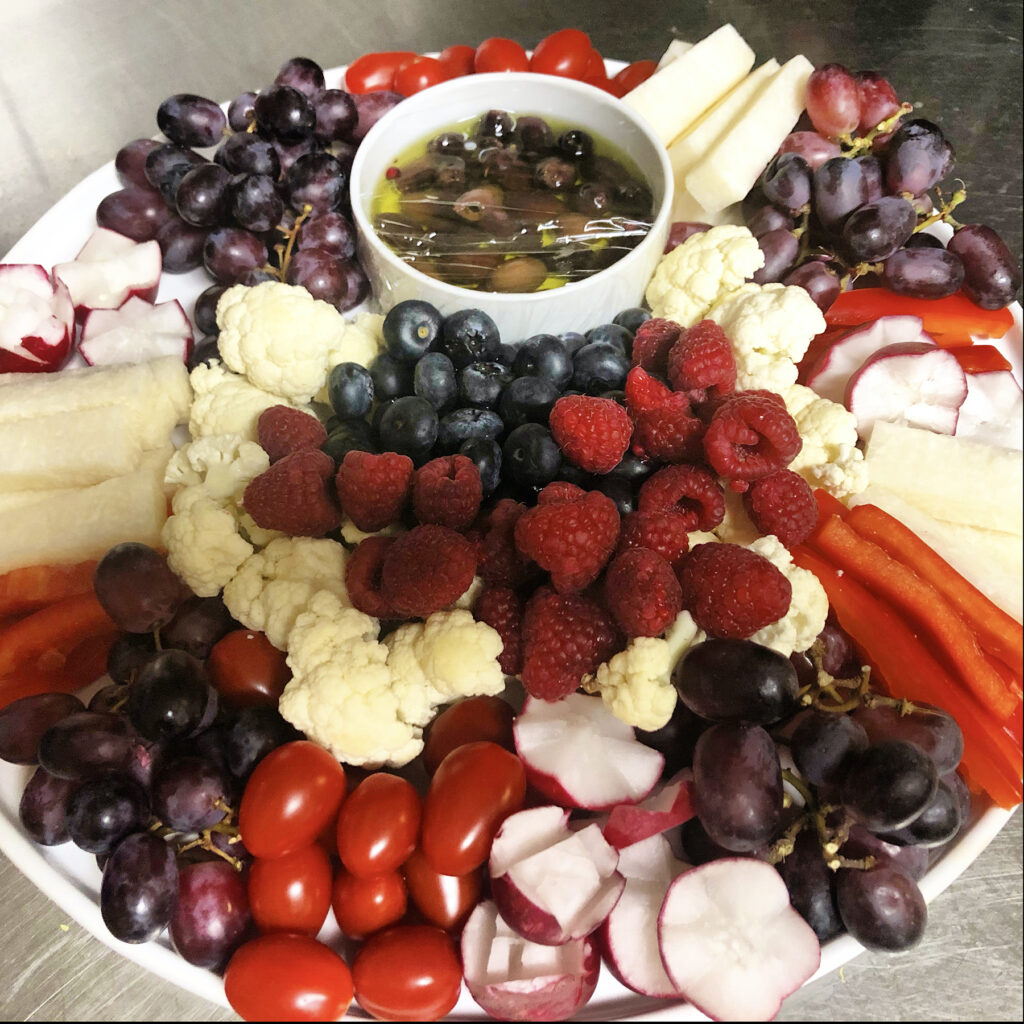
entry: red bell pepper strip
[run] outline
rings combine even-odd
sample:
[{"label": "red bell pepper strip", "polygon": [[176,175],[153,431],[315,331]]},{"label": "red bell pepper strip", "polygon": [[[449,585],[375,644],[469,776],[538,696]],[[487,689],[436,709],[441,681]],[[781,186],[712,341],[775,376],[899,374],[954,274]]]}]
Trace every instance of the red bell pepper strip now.
[{"label": "red bell pepper strip", "polygon": [[983,345],[961,344],[947,347],[966,373],[981,373],[1006,370],[1012,370],[1011,364],[999,350],[991,345]]},{"label": "red bell pepper strip", "polygon": [[961,345],[966,337],[1000,338],[1013,326],[1013,318],[1008,308],[997,310],[987,310],[980,307],[960,292],[940,299],[920,299],[899,295],[885,288],[864,288],[841,293],[824,316],[829,326],[857,326],[887,315],[910,315],[922,318],[924,331],[932,335],[957,336]]},{"label": "red bell pepper strip", "polygon": [[91,560],[67,565],[47,565],[31,566],[12,570],[0,576],[0,616],[27,612],[44,606],[62,598],[92,591],[94,572],[97,562]]},{"label": "red bell pepper strip", "polygon": [[50,692],[73,693],[97,680],[106,670],[108,654],[112,644],[119,634],[115,629],[110,631],[80,640],[70,651],[63,666],[57,669],[44,670],[28,665],[23,665],[0,678],[0,709],[20,698]]}]

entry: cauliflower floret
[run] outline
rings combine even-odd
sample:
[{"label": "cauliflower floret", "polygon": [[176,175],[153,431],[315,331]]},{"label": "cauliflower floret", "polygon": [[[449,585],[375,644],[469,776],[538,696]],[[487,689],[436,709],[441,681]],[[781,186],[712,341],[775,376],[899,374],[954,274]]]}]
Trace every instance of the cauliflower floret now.
[{"label": "cauliflower floret", "polygon": [[186,444],[171,456],[165,474],[165,484],[179,486],[202,485],[210,497],[221,502],[240,502],[245,488],[250,481],[270,467],[269,455],[256,443],[247,440],[238,434],[223,434],[200,437]]},{"label": "cauliflower floret", "polygon": [[749,549],[768,559],[788,578],[792,588],[791,606],[785,616],[754,633],[749,639],[770,648],[787,657],[794,652],[808,650],[824,627],[829,605],[827,596],[820,582],[814,574],[795,565],[790,553],[775,535],[766,535],[748,545]]},{"label": "cauliflower floret", "polygon": [[801,474],[812,487],[820,487],[842,499],[858,494],[867,487],[869,475],[863,452],[857,446],[858,435],[855,417],[844,406],[819,396],[810,388],[795,384],[781,393],[789,412],[795,421],[803,440],[803,447],[789,468]]},{"label": "cauliflower floret", "polygon": [[344,580],[346,552],[342,545],[332,540],[297,537],[281,537],[271,541],[263,550],[250,556],[224,588],[224,601],[231,614],[247,628],[263,631],[274,646],[282,650],[288,650],[288,637],[299,614],[304,611],[313,595],[324,589],[333,593],[345,607],[350,604]]},{"label": "cauliflower floret", "polygon": [[[348,323],[340,346],[331,352],[326,369],[325,378],[333,367],[343,362],[353,362],[369,367],[375,359],[383,345],[382,325],[384,318],[381,314],[361,313],[356,316],[355,320]],[[328,403],[329,399],[326,382],[315,397],[318,402]]]},{"label": "cauliflower floret", "polygon": [[451,606],[452,609],[458,609],[471,610],[476,602],[485,585],[483,579],[475,575],[467,589]]},{"label": "cauliflower floret", "polygon": [[708,318],[718,323],[731,342],[737,367],[737,390],[761,388],[779,392],[795,384],[798,372],[796,364],[803,357],[812,338],[826,328],[821,311],[803,288],[772,283],[766,285],[746,284],[721,298],[707,313]]},{"label": "cauliflower floret", "polygon": [[741,285],[764,265],[764,257],[757,241],[748,229],[732,225],[722,225],[694,235],[662,257],[646,292],[646,298],[655,317],[665,317],[687,328],[702,320],[712,306]]},{"label": "cauliflower floret", "polygon": [[361,530],[347,515],[342,518],[340,529],[342,539],[348,544],[354,546],[359,544],[363,540],[374,536],[389,537],[405,531],[399,523],[390,524],[379,531],[368,532]]},{"label": "cauliflower floret", "polygon": [[[714,531],[715,538],[721,541],[746,546],[761,536],[760,532],[750,519],[745,509],[741,495],[727,487],[724,488],[725,514],[722,522]],[[691,550],[696,542],[690,534],[690,544]]]}]

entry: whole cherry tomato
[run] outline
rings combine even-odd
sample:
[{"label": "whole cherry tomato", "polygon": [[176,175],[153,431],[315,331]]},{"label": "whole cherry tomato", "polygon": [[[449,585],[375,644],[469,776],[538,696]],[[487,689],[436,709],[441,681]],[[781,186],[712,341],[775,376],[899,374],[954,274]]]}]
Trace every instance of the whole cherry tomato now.
[{"label": "whole cherry tomato", "polygon": [[246,785],[239,811],[239,827],[245,847],[256,857],[275,858],[311,845],[325,826],[332,820],[345,796],[347,785],[344,769],[328,751],[311,741],[299,740],[282,745],[266,756],[257,766]]},{"label": "whole cherry tomato", "polygon": [[266,706],[276,708],[281,695],[292,674],[286,663],[286,655],[274,647],[263,632],[242,629],[230,632],[215,644],[209,656],[208,669],[212,683],[222,697],[235,706]]},{"label": "whole cherry tomato", "polygon": [[429,864],[440,874],[461,876],[470,873],[487,859],[493,839],[504,818],[522,808],[526,792],[525,768],[518,757],[489,740],[462,745],[448,754],[433,777],[425,800],[420,847]]},{"label": "whole cherry tomato", "polygon": [[457,931],[461,929],[469,915],[479,901],[482,888],[482,870],[478,869],[462,876],[442,875],[433,869],[421,851],[417,849],[403,866],[402,870],[409,896],[417,908],[429,922],[448,931]]},{"label": "whole cherry tomato", "polygon": [[460,77],[474,73],[474,64],[476,48],[465,44],[458,44],[445,48],[439,55],[438,59],[445,68],[448,74],[448,78]]},{"label": "whole cherry tomato", "polygon": [[484,740],[493,741],[513,753],[515,749],[512,725],[515,714],[510,704],[496,696],[481,695],[468,698],[448,707],[433,719],[424,732],[423,764],[428,774],[433,775],[440,764],[451,750],[466,743]]},{"label": "whole cherry tomato", "polygon": [[338,815],[337,828],[338,853],[347,870],[353,874],[365,877],[396,870],[414,850],[418,836],[421,816],[421,800],[414,787],[404,779],[386,772],[377,772],[369,776],[354,789]]},{"label": "whole cherry tomato", "polygon": [[600,53],[595,49],[591,48],[586,67],[583,74],[583,80],[596,79],[607,77],[605,61]]},{"label": "whole cherry tomato", "polygon": [[345,74],[345,88],[348,92],[360,94],[378,90],[392,90],[395,73],[404,64],[419,57],[415,53],[408,51],[389,51],[364,54],[350,64]]},{"label": "whole cherry tomato", "polygon": [[452,939],[441,929],[424,925],[399,925],[369,937],[356,955],[352,969],[356,997],[362,1008],[376,1017],[391,1020],[429,1021],[441,1019],[455,1006],[461,990],[462,970]]},{"label": "whole cherry tomato", "polygon": [[582,79],[587,68],[592,48],[589,37],[579,29],[565,28],[550,34],[539,42],[530,59],[529,67],[532,72],[547,74],[578,79]]},{"label": "whole cherry tomato", "polygon": [[501,37],[492,37],[485,40],[475,49],[474,70],[478,73],[516,71],[528,71],[529,61],[523,47],[516,41]]},{"label": "whole cherry tomato", "polygon": [[353,999],[353,984],[351,972],[341,957],[328,947],[305,935],[281,933],[261,936],[242,945],[229,961],[224,977],[225,994],[234,1011],[246,1021],[336,1021],[342,1017]]},{"label": "whole cherry tomato", "polygon": [[644,60],[631,63],[617,73],[612,80],[621,91],[618,95],[623,96],[652,76],[657,68],[657,62],[650,60]]},{"label": "whole cherry tomato", "polygon": [[255,858],[250,868],[248,890],[251,913],[261,932],[293,932],[316,936],[322,927],[331,904],[332,872],[330,861],[323,848],[315,844],[275,859]]},{"label": "whole cherry tomato", "polygon": [[447,70],[446,66],[437,59],[429,57],[419,57],[401,66],[394,74],[393,89],[404,96],[410,96],[426,88],[444,81],[451,77]]},{"label": "whole cherry tomato", "polygon": [[407,907],[407,888],[402,875],[395,871],[360,879],[341,868],[335,877],[330,901],[338,924],[344,935],[354,939],[361,939],[373,933],[398,922],[405,914]]}]

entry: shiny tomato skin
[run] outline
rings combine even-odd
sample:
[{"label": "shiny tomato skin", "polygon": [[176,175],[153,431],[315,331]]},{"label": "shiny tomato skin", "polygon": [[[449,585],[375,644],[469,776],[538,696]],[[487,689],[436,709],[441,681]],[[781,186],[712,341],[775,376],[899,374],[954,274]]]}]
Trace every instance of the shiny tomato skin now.
[{"label": "shiny tomato skin", "polygon": [[471,697],[450,706],[435,717],[427,727],[424,733],[423,763],[429,775],[433,775],[440,764],[451,750],[466,743],[484,740],[492,741],[514,753],[515,747],[512,726],[515,714],[510,704],[496,696],[480,695]]},{"label": "shiny tomato skin", "polygon": [[466,44],[457,44],[443,49],[437,59],[445,67],[449,78],[460,77],[474,73],[474,67],[476,48]]},{"label": "shiny tomato skin", "polygon": [[263,706],[276,708],[281,695],[292,674],[287,665],[285,653],[274,647],[263,632],[242,629],[230,632],[215,644],[208,659],[208,669],[211,682],[222,698],[236,707]]},{"label": "shiny tomato skin", "polygon": [[416,907],[429,922],[448,931],[459,932],[480,899],[483,882],[481,868],[462,876],[443,875],[433,869],[421,851],[417,850],[403,865],[402,870],[409,896]]},{"label": "shiny tomato skin", "polygon": [[328,947],[305,935],[280,933],[261,936],[242,945],[230,959],[224,975],[225,993],[230,1005],[239,1016],[248,1021],[334,1021],[340,1019],[350,1005],[353,994],[352,975],[344,960]]},{"label": "shiny tomato skin", "polygon": [[657,68],[657,62],[650,60],[642,60],[630,64],[623,68],[613,77],[612,82],[621,90],[618,95],[623,96],[652,76]]},{"label": "shiny tomato skin", "polygon": [[399,925],[369,937],[356,955],[352,968],[356,999],[364,1010],[381,1019],[418,1021],[439,1020],[455,1006],[461,990],[462,968],[452,939],[441,929],[426,925]]},{"label": "shiny tomato skin", "polygon": [[424,804],[420,846],[430,866],[440,874],[460,876],[468,874],[487,860],[493,839],[504,818],[522,808],[526,793],[526,771],[518,757],[493,742],[481,741],[459,746],[445,758],[432,779]]},{"label": "shiny tomato skin", "polygon": [[275,859],[255,858],[250,866],[248,891],[251,913],[261,932],[293,932],[315,937],[322,927],[331,904],[332,874],[330,859],[322,847],[315,844]]},{"label": "shiny tomato skin", "polygon": [[479,73],[515,71],[520,72],[529,70],[529,60],[523,47],[516,41],[502,37],[492,37],[485,40],[476,48],[474,60],[474,72]]},{"label": "shiny tomato skin", "polygon": [[311,845],[323,829],[334,817],[345,796],[347,785],[345,773],[340,763],[325,749],[307,740],[299,740],[282,745],[266,756],[253,771],[243,793],[239,811],[239,828],[246,847],[254,857],[276,858]]},{"label": "shiny tomato skin", "polygon": [[532,72],[579,79],[583,78],[587,69],[592,49],[590,40],[586,33],[574,28],[565,28],[550,34],[539,42],[530,59],[529,68]]},{"label": "shiny tomato skin", "polygon": [[408,97],[424,89],[447,80],[450,76],[445,66],[437,59],[429,57],[419,57],[398,68],[394,74],[393,89],[402,95]]},{"label": "shiny tomato skin", "polygon": [[392,90],[395,73],[403,64],[419,57],[411,51],[387,51],[364,54],[351,63],[345,73],[345,88],[348,92],[360,94],[378,90]]},{"label": "shiny tomato skin", "polygon": [[352,939],[360,939],[398,922],[405,914],[408,903],[407,887],[401,874],[396,871],[364,878],[353,875],[341,868],[336,875],[331,892],[331,903],[337,923],[344,934]]},{"label": "shiny tomato skin", "polygon": [[347,870],[356,876],[367,877],[396,870],[405,861],[415,848],[419,832],[422,809],[419,795],[411,784],[398,776],[383,772],[376,772],[360,782],[340,809],[337,824],[338,853]]}]

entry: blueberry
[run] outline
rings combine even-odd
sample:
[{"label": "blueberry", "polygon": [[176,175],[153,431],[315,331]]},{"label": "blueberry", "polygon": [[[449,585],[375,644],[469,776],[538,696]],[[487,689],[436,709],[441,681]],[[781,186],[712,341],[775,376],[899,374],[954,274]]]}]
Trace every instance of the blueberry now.
[{"label": "blueberry", "polygon": [[630,358],[615,345],[604,343],[590,343],[579,350],[574,357],[574,375],[572,381],[572,386],[589,393],[598,393],[612,389],[622,388],[631,366]]},{"label": "blueberry", "polygon": [[439,448],[446,454],[453,453],[466,441],[472,438],[482,438],[490,440],[497,440],[504,430],[504,425],[500,416],[492,410],[473,408],[460,408],[444,416],[439,423],[438,442]]},{"label": "blueberry", "polygon": [[353,362],[344,362],[333,367],[329,373],[327,382],[329,401],[337,416],[342,419],[362,418],[370,411],[374,396],[374,384],[371,374],[363,365]]},{"label": "blueberry", "polygon": [[450,359],[441,352],[432,352],[423,356],[415,366],[413,388],[414,394],[428,401],[439,414],[454,403],[458,390],[455,369]]},{"label": "blueberry", "polygon": [[513,429],[503,445],[503,462],[507,475],[517,484],[538,487],[544,486],[558,477],[562,464],[561,450],[546,427],[538,423],[526,423]]},{"label": "blueberry", "polygon": [[468,309],[459,311],[444,319],[439,349],[449,356],[456,367],[461,369],[474,361],[496,361],[501,353],[500,335],[496,324],[486,313],[477,309]]},{"label": "blueberry", "polygon": [[339,467],[348,451],[364,451],[378,454],[379,449],[374,440],[371,428],[365,421],[356,419],[344,421],[330,433],[327,439],[320,448],[333,459]]},{"label": "blueberry", "polygon": [[375,406],[370,420],[371,428],[375,436],[379,436],[380,423],[383,416],[386,411],[397,399],[391,398],[383,401],[379,401]]},{"label": "blueberry", "polygon": [[518,353],[522,343],[501,343],[499,347],[499,351],[495,359],[499,363],[507,367],[511,367]]},{"label": "blueberry", "polygon": [[375,394],[378,400],[401,397],[412,393],[414,368],[412,364],[399,361],[386,353],[379,354],[370,368]]},{"label": "blueberry", "polygon": [[484,496],[489,496],[497,487],[501,479],[502,452],[500,447],[496,441],[481,437],[477,437],[464,441],[459,448],[459,453],[469,458],[476,466],[479,472]]},{"label": "blueberry", "polygon": [[640,325],[650,319],[652,315],[649,311],[639,307],[632,307],[620,311],[613,319],[612,324],[623,327],[634,335]]},{"label": "blueberry", "polygon": [[379,428],[381,446],[385,450],[407,455],[415,460],[428,454],[436,441],[439,427],[437,413],[427,400],[417,396],[406,396],[396,400],[382,415]]},{"label": "blueberry", "polygon": [[541,334],[528,339],[520,348],[513,364],[513,371],[516,377],[535,376],[550,380],[560,391],[570,381],[573,372],[572,359],[560,339],[553,335]]},{"label": "blueberry", "polygon": [[466,405],[492,409],[497,403],[502,391],[513,380],[513,372],[499,362],[474,362],[461,370],[458,379],[458,390],[460,401]]},{"label": "blueberry", "polygon": [[564,459],[558,475],[558,479],[575,485],[585,490],[590,490],[594,488],[595,484],[594,477],[589,473],[574,463]]},{"label": "blueberry", "polygon": [[616,323],[606,323],[593,328],[586,333],[586,340],[588,344],[599,343],[614,345],[627,355],[632,352],[633,334],[626,328]]},{"label": "blueberry", "polygon": [[218,341],[219,336],[215,334],[202,338],[193,348],[186,362],[187,367],[190,371],[200,365],[210,364],[212,360],[221,360]]},{"label": "blueberry", "polygon": [[443,318],[434,306],[424,301],[412,299],[401,302],[390,309],[383,322],[382,329],[384,342],[388,353],[395,359],[413,363],[431,349],[440,336]]},{"label": "blueberry", "polygon": [[608,476],[622,478],[632,482],[638,482],[644,480],[656,468],[654,464],[637,456],[633,452],[627,451],[618,465],[609,472]]},{"label": "blueberry", "polygon": [[614,477],[606,476],[599,478],[598,489],[615,502],[621,516],[625,516],[636,509],[634,488],[631,482],[621,477]]},{"label": "blueberry", "polygon": [[578,350],[588,343],[585,336],[578,332],[566,332],[559,335],[559,338],[568,354],[573,357]]},{"label": "blueberry", "polygon": [[499,412],[507,428],[511,429],[528,422],[547,424],[552,407],[559,396],[559,390],[550,381],[534,376],[525,376],[512,381],[503,391],[499,405]]}]

